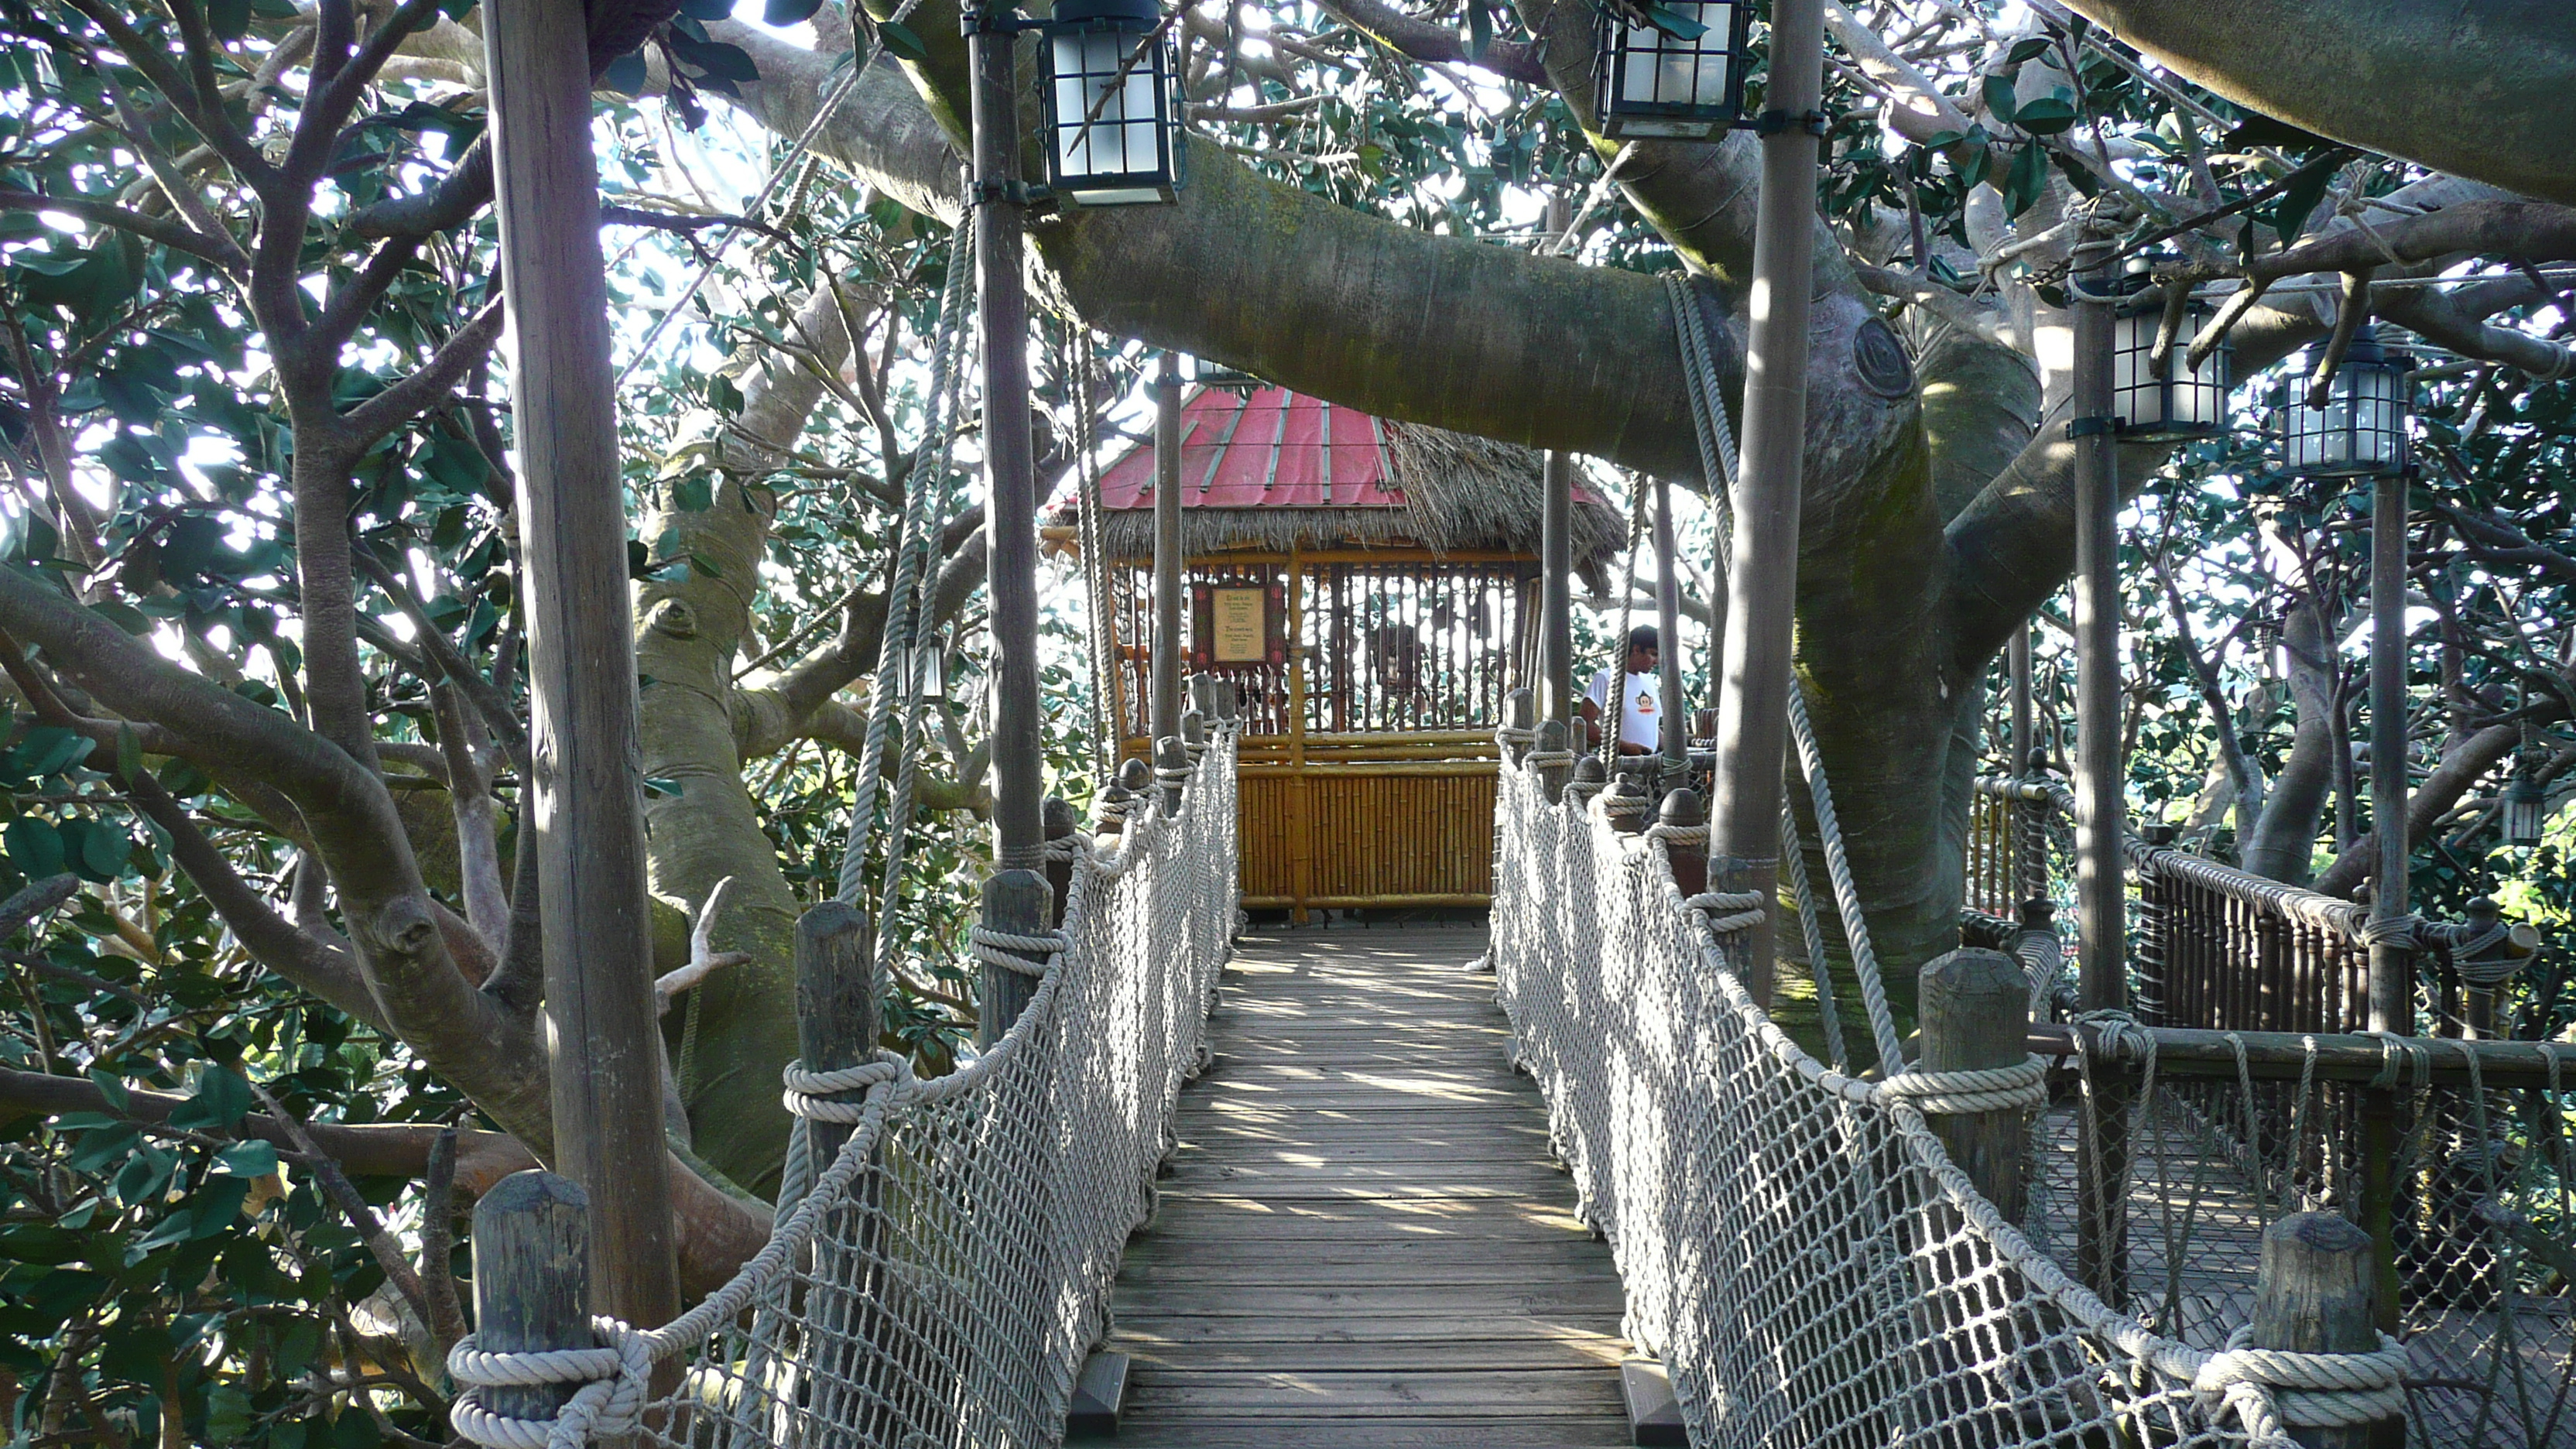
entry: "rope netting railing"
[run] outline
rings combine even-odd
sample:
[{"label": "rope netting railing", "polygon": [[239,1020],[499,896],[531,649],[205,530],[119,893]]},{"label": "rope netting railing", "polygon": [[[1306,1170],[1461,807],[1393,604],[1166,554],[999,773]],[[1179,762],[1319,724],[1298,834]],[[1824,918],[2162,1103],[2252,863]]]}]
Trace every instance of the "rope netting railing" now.
[{"label": "rope netting railing", "polygon": [[1706,837],[1662,826],[1626,835],[1579,793],[1549,801],[1536,752],[1502,771],[1492,957],[1518,1057],[1548,1098],[1553,1139],[1576,1180],[1583,1215],[1609,1239],[1628,1296],[1630,1338],[1665,1362],[1694,1445],[1938,1446],[2290,1444],[2285,1425],[2359,1423],[2390,1412],[2401,1366],[2395,1353],[2301,1354],[2185,1344],[2105,1304],[2002,1216],[1947,1154],[1924,1112],[2044,1104],[2047,1085],[2027,1068],[1916,1079],[1897,1089],[1843,1075],[1805,1053],[1745,992],[1732,953],[1769,901],[1722,894],[1682,895],[1671,854]]},{"label": "rope netting railing", "polygon": [[[752,1446],[1021,1446],[1059,1443],[1075,1378],[1087,1351],[1105,1335],[1108,1296],[1129,1231],[1150,1217],[1178,1090],[1204,1064],[1203,1027],[1235,929],[1237,892],[1235,729],[1213,728],[1173,816],[1154,793],[1132,801],[1114,846],[1072,836],[1073,873],[1060,930],[1041,938],[978,941],[978,959],[1018,959],[999,948],[1047,950],[1036,994],[1002,1040],[945,1077],[918,1079],[894,1057],[838,1073],[787,1072],[789,1109],[803,1119],[848,1126],[848,1140],[736,1278],[672,1324],[646,1331],[599,1319],[599,1347],[546,1354],[486,1354],[469,1338],[449,1362],[464,1395],[453,1420],[464,1437],[493,1449],[571,1449],[624,1434],[656,1449],[748,1449]],[[504,1418],[482,1407],[493,1386],[583,1384],[553,1419]]]}]

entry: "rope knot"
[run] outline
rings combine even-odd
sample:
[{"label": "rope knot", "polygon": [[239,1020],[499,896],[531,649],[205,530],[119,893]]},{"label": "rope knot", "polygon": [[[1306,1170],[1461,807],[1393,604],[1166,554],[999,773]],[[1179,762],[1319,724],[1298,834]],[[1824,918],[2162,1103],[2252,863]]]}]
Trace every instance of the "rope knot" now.
[{"label": "rope knot", "polygon": [[[455,1344],[448,1358],[449,1375],[466,1390],[451,1405],[450,1424],[460,1436],[487,1449],[580,1449],[594,1438],[624,1435],[639,1427],[653,1366],[652,1339],[619,1320],[603,1316],[592,1319],[592,1332],[602,1347],[519,1352],[486,1351],[472,1334]],[[540,1386],[580,1383],[580,1389],[549,1418],[520,1418],[496,1413],[485,1403],[486,1391],[496,1388]]]},{"label": "rope knot", "polygon": [[1712,935],[1727,935],[1749,930],[1764,919],[1763,896],[1754,892],[1705,892],[1683,899],[1684,909],[1704,913],[1708,929]]},{"label": "rope knot", "polygon": [[882,1083],[898,1080],[908,1071],[908,1064],[901,1058],[880,1048],[874,1060],[847,1068],[819,1072],[807,1069],[800,1060],[792,1061],[782,1069],[783,1103],[788,1113],[801,1119],[848,1125],[860,1119],[863,1103],[833,1100],[843,1094],[865,1091]]},{"label": "rope knot", "polygon": [[2046,1062],[2031,1054],[2011,1067],[1934,1072],[1911,1069],[1886,1079],[1876,1087],[1883,1096],[1906,1102],[1925,1115],[1957,1115],[2013,1110],[2034,1110],[2047,1106]]},{"label": "rope knot", "polygon": [[2194,1377],[2192,1389],[2206,1401],[2222,1402],[2236,1414],[2254,1449],[2288,1449],[2293,1443],[2285,1429],[2371,1425],[2407,1413],[2406,1381],[2409,1365],[2408,1352],[2398,1340],[2382,1333],[2378,1350],[2366,1353],[2307,1353],[2251,1347],[2251,1325],[2235,1329],[2224,1350],[2211,1356]]},{"label": "rope knot", "polygon": [[[1037,934],[1018,934],[976,924],[969,928],[970,953],[979,963],[1030,976],[1043,976],[1068,946],[1068,938],[1061,930],[1051,930]],[[1039,954],[1045,959],[1033,961],[1018,952]]]},{"label": "rope knot", "polygon": [[2410,913],[2391,917],[2365,919],[2359,926],[2356,934],[2360,944],[2369,947],[2385,944],[2412,948],[2419,944],[2418,932],[2426,923],[2420,915]]}]

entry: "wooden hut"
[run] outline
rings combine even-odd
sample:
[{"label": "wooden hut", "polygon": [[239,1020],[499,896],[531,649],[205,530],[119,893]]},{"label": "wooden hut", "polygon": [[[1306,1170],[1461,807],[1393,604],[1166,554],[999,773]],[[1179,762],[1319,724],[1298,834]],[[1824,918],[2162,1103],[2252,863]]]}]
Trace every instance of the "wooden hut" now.
[{"label": "wooden hut", "polygon": [[[1540,454],[1527,448],[1379,418],[1273,387],[1197,389],[1182,400],[1180,475],[1185,588],[1185,667],[1236,686],[1247,718],[1240,759],[1244,904],[1305,914],[1314,909],[1488,904],[1491,824],[1496,765],[1492,737],[1507,693],[1532,681],[1539,621]],[[1120,456],[1100,478],[1100,549],[1113,668],[1106,708],[1126,757],[1149,756],[1155,457],[1149,443]],[[1619,514],[1578,481],[1574,537],[1577,570],[1593,577],[1625,536]],[[1050,539],[1079,550],[1079,500],[1069,494],[1054,511]]]}]

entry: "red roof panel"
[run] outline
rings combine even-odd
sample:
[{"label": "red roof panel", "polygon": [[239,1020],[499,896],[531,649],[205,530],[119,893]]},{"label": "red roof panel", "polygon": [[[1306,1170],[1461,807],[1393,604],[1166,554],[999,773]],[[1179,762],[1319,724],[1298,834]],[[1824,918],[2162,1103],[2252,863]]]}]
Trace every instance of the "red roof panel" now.
[{"label": "red roof panel", "polygon": [[[1244,393],[1201,388],[1182,403],[1181,489],[1183,507],[1401,507],[1406,500],[1393,486],[1381,428],[1372,416],[1273,386]],[[1102,506],[1114,510],[1151,508],[1154,501],[1154,458],[1151,444],[1139,444],[1109,467],[1101,479]]]}]

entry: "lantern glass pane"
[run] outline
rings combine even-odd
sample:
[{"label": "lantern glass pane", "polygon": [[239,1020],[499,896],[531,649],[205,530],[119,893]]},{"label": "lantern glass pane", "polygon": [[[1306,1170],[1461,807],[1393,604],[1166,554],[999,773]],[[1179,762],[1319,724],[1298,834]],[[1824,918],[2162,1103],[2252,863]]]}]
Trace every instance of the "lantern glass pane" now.
[{"label": "lantern glass pane", "polygon": [[1165,53],[1146,31],[1098,28],[1061,32],[1049,36],[1051,151],[1055,184],[1079,204],[1094,205],[1169,200],[1173,179],[1163,100],[1169,82]]},{"label": "lantern glass pane", "polygon": [[2187,340],[2207,317],[2208,308],[2195,303],[2187,309],[2183,325],[2162,369],[2152,366],[2153,349],[2162,325],[2161,305],[2135,306],[2114,316],[2113,409],[2127,435],[2149,438],[2176,438],[2196,436],[2222,430],[2226,421],[2226,397],[2231,351],[2222,345],[2196,369],[2189,364]]},{"label": "lantern glass pane", "polygon": [[1607,135],[1704,138],[1733,118],[1738,102],[1734,52],[1738,42],[1739,6],[1731,0],[1669,0],[1662,9],[1703,29],[1698,36],[1686,38],[1604,14],[1599,104]]}]

